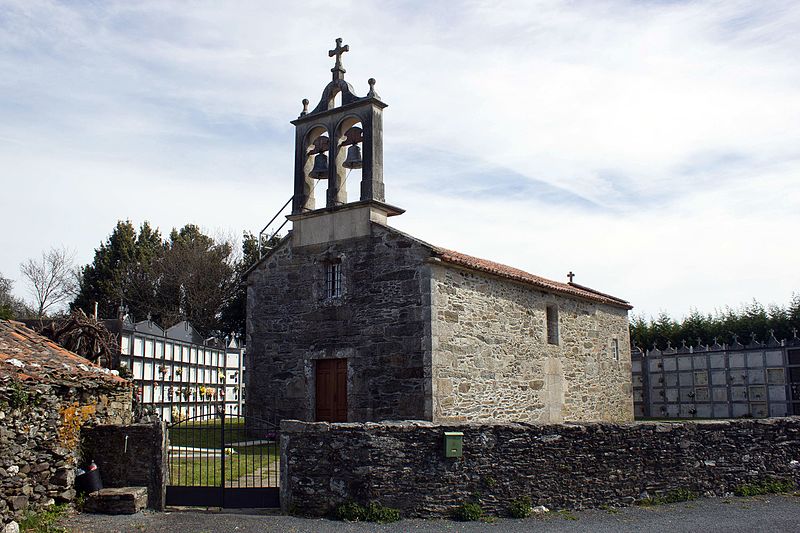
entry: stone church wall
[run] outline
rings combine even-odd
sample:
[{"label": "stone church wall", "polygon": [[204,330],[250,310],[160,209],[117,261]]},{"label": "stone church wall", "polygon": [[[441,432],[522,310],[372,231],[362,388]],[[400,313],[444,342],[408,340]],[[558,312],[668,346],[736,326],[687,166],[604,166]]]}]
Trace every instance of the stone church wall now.
[{"label": "stone church wall", "polygon": [[[627,310],[545,293],[521,284],[483,274],[442,265],[432,266],[431,290],[433,309],[432,334],[433,420],[444,422],[485,420],[539,422],[584,421],[627,421],[633,419],[630,372],[631,368]],[[557,305],[559,320],[559,345],[547,343],[546,310],[547,305]],[[618,341],[619,361],[614,359],[612,341],[615,337]]]},{"label": "stone church wall", "polygon": [[[287,241],[248,276],[248,354],[247,413],[273,421],[287,418],[313,420],[315,415],[315,361],[324,358],[348,358],[348,421],[396,419],[430,419],[430,396],[429,348],[425,342],[430,326],[429,287],[425,258],[430,254],[416,241],[378,224],[373,224],[370,236],[294,248]],[[341,259],[343,296],[329,300],[325,295],[325,264],[332,259]]]},{"label": "stone church wall", "polygon": [[[427,422],[406,422],[347,424],[284,422],[281,428],[281,503],[284,510],[307,515],[325,515],[349,500],[365,505],[374,501],[400,510],[404,517],[448,516],[463,502],[478,502],[489,515],[507,516],[510,503],[528,496],[534,505],[544,505],[552,510],[589,508],[607,505],[623,505],[676,490],[689,490],[699,495],[727,495],[741,485],[775,479],[800,481],[800,417],[769,419],[678,423],[576,424],[563,425],[491,424],[438,425]],[[463,458],[444,458],[443,432],[463,431]]]}]

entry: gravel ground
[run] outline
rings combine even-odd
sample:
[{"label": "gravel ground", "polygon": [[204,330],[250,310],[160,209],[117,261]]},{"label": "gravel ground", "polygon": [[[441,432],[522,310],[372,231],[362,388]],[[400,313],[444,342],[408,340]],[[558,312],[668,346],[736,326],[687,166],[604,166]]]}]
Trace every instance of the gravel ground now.
[{"label": "gravel ground", "polygon": [[463,523],[446,520],[405,520],[391,524],[346,523],[322,519],[305,519],[270,513],[218,511],[173,511],[162,513],[149,512],[126,516],[76,515],[63,520],[62,525],[77,533],[146,532],[156,533],[177,532],[209,533],[214,532],[265,532],[300,533],[351,532],[486,532],[508,533],[528,531],[563,532],[591,531],[604,532],[659,531],[680,532],[747,532],[760,531],[797,533],[800,529],[800,494],[740,498],[726,498],[702,499],[691,502],[650,507],[630,507],[608,511],[598,510],[567,513],[549,513],[543,518],[533,518],[522,520],[500,519],[490,522]]}]

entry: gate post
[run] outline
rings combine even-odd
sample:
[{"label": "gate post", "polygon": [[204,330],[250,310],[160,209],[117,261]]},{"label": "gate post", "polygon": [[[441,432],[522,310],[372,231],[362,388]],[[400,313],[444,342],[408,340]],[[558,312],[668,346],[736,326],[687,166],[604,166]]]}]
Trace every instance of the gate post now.
[{"label": "gate post", "polygon": [[225,441],[225,414],[224,403],[221,412],[221,487],[222,503],[222,507],[225,508],[225,478],[226,474],[225,465],[226,454]]}]

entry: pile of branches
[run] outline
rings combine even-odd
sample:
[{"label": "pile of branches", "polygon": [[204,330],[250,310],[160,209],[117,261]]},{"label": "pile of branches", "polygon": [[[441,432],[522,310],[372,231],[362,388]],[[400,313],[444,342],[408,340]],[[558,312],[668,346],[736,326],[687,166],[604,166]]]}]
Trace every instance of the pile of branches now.
[{"label": "pile of branches", "polygon": [[115,335],[110,332],[102,323],[87,315],[80,309],[74,311],[64,319],[55,321],[45,325],[39,332],[64,348],[106,368],[117,368],[118,358]]}]

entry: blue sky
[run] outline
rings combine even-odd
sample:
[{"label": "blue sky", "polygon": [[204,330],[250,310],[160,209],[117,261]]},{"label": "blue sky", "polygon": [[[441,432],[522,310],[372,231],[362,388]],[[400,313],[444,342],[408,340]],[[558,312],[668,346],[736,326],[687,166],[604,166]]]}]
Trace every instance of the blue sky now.
[{"label": "blue sky", "polygon": [[87,262],[118,219],[147,220],[165,230],[191,222],[224,236],[259,230],[291,193],[293,129],[289,122],[299,114],[303,97],[315,104],[331,73],[327,51],[339,35],[352,50],[343,56],[349,82],[363,95],[370,76],[389,107],[384,114],[387,200],[408,210],[392,224],[428,241],[561,280],[572,269],[578,282],[627,298],[646,316],[663,309],[679,317],[693,307],[706,311],[752,299],[784,304],[800,286],[800,249],[795,245],[800,214],[800,5],[795,2],[652,2],[588,1],[338,2],[335,11],[325,2],[54,2],[35,0],[0,0],[0,205],[7,225],[0,235],[0,273],[18,280],[18,263],[53,245],[73,249],[79,263]]}]

